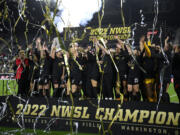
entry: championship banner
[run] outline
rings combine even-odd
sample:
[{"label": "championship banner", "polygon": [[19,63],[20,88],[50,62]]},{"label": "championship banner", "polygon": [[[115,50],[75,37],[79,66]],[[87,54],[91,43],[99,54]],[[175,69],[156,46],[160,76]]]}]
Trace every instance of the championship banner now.
[{"label": "championship banner", "polygon": [[[19,125],[24,124],[26,128],[34,128],[43,130],[47,128],[53,130],[66,131],[70,131],[71,123],[72,122],[73,129],[79,132],[90,133],[96,133],[101,132],[110,128],[112,134],[115,135],[131,134],[135,135],[144,134],[150,134],[179,135],[180,133],[180,109],[179,105],[175,104],[160,104],[158,112],[156,109],[156,103],[136,102],[124,102],[121,106],[120,101],[106,100],[102,100],[99,104],[98,108],[98,100],[81,100],[83,101],[75,100],[73,107],[71,101],[67,100],[58,100],[54,98],[49,98],[48,100],[44,98],[30,98],[29,102],[25,103],[14,97],[10,97],[8,100],[7,109],[3,117],[0,122],[0,126],[13,127],[19,128]],[[0,99],[1,105],[0,103],[1,113],[7,100],[6,97],[1,97]]]},{"label": "championship banner", "polygon": [[117,40],[113,37],[116,35],[120,37],[118,38],[124,40],[131,37],[131,27],[123,27],[117,26],[115,27],[106,27],[100,28],[84,27],[76,27],[64,28],[64,41],[67,42],[77,41],[81,41],[81,43],[87,43],[92,42],[94,36],[98,38],[99,36],[108,41],[112,41]]}]

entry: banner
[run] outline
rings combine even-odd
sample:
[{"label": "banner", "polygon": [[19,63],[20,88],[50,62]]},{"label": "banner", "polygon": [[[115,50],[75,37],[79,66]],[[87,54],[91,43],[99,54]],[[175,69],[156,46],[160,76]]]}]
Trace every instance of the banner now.
[{"label": "banner", "polygon": [[98,38],[99,36],[104,38],[105,40],[112,41],[117,40],[113,37],[116,35],[119,36],[120,39],[124,40],[130,38],[131,34],[131,27],[124,27],[119,26],[115,27],[106,27],[100,28],[84,27],[79,27],[65,28],[64,31],[64,41],[67,42],[77,41],[81,41],[81,43],[88,43],[92,41],[94,36]]},{"label": "banner", "polygon": [[[120,106],[120,101],[106,100],[101,101],[98,108],[98,100],[81,100],[83,101],[75,100],[73,107],[71,101],[67,100],[58,100],[54,98],[49,98],[48,100],[44,98],[30,98],[29,103],[21,102],[16,97],[10,97],[6,112],[0,122],[0,126],[15,127],[20,127],[17,125],[24,123],[26,128],[34,128],[34,123],[37,123],[35,127],[38,129],[46,129],[47,127],[52,130],[66,131],[70,131],[71,119],[73,123],[73,129],[79,132],[95,133],[102,132],[102,129],[107,130],[109,126],[113,135],[126,134],[131,134],[135,135],[144,134],[155,134],[176,135],[180,135],[180,109],[179,105],[175,104],[160,104],[158,112],[156,109],[156,103],[134,102],[125,102]],[[6,101],[6,97],[0,97],[0,107],[2,112],[3,105]],[[109,125],[112,124],[112,126]]]}]

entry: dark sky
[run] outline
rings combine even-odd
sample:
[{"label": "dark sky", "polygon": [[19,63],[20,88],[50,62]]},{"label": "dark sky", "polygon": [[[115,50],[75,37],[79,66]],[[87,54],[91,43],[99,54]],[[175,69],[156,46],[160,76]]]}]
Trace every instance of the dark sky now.
[{"label": "dark sky", "polygon": [[[142,9],[144,17],[145,17],[145,23],[147,23],[149,28],[153,27],[152,26],[153,21],[154,17],[154,4],[153,4],[155,0],[124,0],[125,2],[123,6],[123,14],[124,12],[126,26],[130,26],[132,24],[136,22],[140,23],[141,19],[139,11]],[[171,32],[179,27],[180,27],[180,16],[179,18],[180,10],[180,0],[159,0],[159,12],[157,28],[161,25],[162,25],[168,28],[169,29],[166,30]],[[4,2],[0,2],[0,11],[1,15],[0,19],[0,36],[7,39],[8,38],[12,35],[9,28],[10,24],[9,24],[8,20],[3,21],[2,19],[2,15],[4,12],[5,1],[7,4],[9,9],[9,13],[8,17],[11,21],[13,26],[19,15],[18,12],[17,7],[18,7],[17,3],[12,1],[18,1],[16,0],[5,0]],[[120,0],[105,0],[105,11],[104,17],[102,23],[103,26],[106,26],[110,24],[113,25],[122,25],[121,11],[120,6]],[[36,0],[27,0],[27,18],[31,23],[40,24],[41,24],[42,20],[44,20],[43,13],[40,6],[39,2],[36,2]],[[19,36],[19,40],[24,39],[24,32],[26,27],[26,23],[24,22],[20,19],[20,20],[17,25],[16,29],[16,33],[14,33],[14,35]],[[31,33],[36,33],[38,29],[39,28],[29,24],[28,27],[28,36],[30,41],[28,42],[32,42],[32,37]],[[88,26],[98,26],[98,20],[97,13],[96,13],[93,18],[88,24]]]},{"label": "dark sky", "polygon": [[[126,1],[124,4],[123,10],[124,12],[126,24],[129,25],[135,22],[139,22],[140,20],[140,16],[139,12],[141,8],[145,17],[145,22],[147,23],[151,23],[153,22],[154,14],[154,0],[124,0]],[[166,22],[167,25],[170,26],[180,26],[180,16],[179,18],[180,10],[180,0],[159,0],[159,15],[158,20],[159,18],[159,23]],[[120,0],[106,0],[105,13],[103,24],[122,24],[121,14],[120,5]],[[90,23],[91,24],[95,24],[97,21],[97,14]]]},{"label": "dark sky", "polygon": [[[130,25],[134,23],[135,22],[140,22],[141,18],[139,12],[141,8],[145,17],[145,22],[149,24],[152,24],[154,16],[153,10],[154,6],[153,4],[154,0],[124,0],[125,2],[123,6],[123,12],[125,17],[125,21],[126,25]],[[180,11],[180,0],[159,0],[159,13],[158,22],[159,24],[164,23],[166,23],[166,25],[171,27],[180,26],[180,19],[179,15]],[[105,12],[104,17],[102,23],[102,25],[110,25],[108,24],[115,25],[121,25],[122,23],[120,5],[120,0],[105,0]],[[44,20],[43,13],[40,7],[40,4],[34,0],[27,0],[27,11],[31,13],[31,16],[27,14],[28,19],[32,22],[37,24]],[[6,0],[9,8],[10,12],[13,12],[13,15],[16,20],[18,18],[18,14],[17,5],[15,2],[11,2],[14,0]],[[97,14],[95,14],[93,19],[90,21],[88,25],[93,26],[98,26],[98,19]],[[18,31],[23,31],[25,27],[25,23],[21,23],[23,22],[21,20],[17,26]],[[2,11],[4,7],[3,3],[1,3],[0,7],[1,11]],[[0,25],[1,28],[3,26],[1,25]],[[34,28],[29,27],[32,29]]]}]

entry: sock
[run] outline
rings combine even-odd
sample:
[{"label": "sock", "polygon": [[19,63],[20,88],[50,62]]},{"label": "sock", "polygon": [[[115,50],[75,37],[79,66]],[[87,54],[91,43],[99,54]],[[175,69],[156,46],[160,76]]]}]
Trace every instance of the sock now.
[{"label": "sock", "polygon": [[45,89],[46,95],[48,97],[50,97],[50,93],[49,89]]},{"label": "sock", "polygon": [[43,95],[43,89],[39,89],[39,96],[42,97]]},{"label": "sock", "polygon": [[129,94],[129,100],[127,101],[132,101],[132,97],[133,99],[132,95],[133,97],[132,92],[128,92]]},{"label": "sock", "polygon": [[136,101],[141,101],[141,96],[140,92],[137,92],[136,95]]}]

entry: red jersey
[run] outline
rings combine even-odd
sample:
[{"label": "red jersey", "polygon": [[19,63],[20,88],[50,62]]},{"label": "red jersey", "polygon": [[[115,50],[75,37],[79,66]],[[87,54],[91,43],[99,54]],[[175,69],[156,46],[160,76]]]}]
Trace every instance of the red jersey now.
[{"label": "red jersey", "polygon": [[[16,60],[17,70],[16,75],[16,79],[21,79],[21,75],[24,68],[22,63],[21,59],[17,58]],[[25,66],[29,66],[28,59],[24,59],[24,62]]]}]

